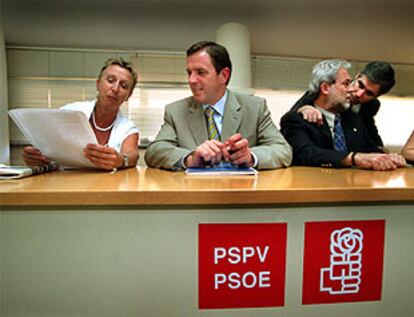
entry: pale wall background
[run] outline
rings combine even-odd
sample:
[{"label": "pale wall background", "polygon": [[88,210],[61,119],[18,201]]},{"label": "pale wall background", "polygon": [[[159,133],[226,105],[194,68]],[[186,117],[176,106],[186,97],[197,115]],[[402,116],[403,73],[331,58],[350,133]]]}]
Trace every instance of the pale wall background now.
[{"label": "pale wall background", "polygon": [[170,50],[183,51],[192,43],[201,39],[215,39],[217,29],[222,25],[229,22],[239,22],[245,24],[251,34],[251,50],[253,54],[324,58],[339,57],[356,60],[372,60],[381,59],[397,63],[414,63],[414,2],[410,0],[283,0],[212,0],[206,1],[184,0],[28,0],[1,0],[1,17],[4,28],[6,43],[15,45],[107,48],[161,50]]}]

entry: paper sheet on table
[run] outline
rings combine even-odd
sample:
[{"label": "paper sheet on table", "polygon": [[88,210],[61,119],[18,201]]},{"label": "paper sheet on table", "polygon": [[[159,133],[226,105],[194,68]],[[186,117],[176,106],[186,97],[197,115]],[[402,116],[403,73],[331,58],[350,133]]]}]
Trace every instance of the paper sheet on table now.
[{"label": "paper sheet on table", "polygon": [[8,112],[25,137],[29,140],[32,145],[40,150],[43,154],[64,167],[75,168],[81,168],[88,167],[97,168],[89,160],[84,157],[83,150],[88,143],[97,144],[96,138],[86,116],[82,112],[57,109],[15,109]]}]

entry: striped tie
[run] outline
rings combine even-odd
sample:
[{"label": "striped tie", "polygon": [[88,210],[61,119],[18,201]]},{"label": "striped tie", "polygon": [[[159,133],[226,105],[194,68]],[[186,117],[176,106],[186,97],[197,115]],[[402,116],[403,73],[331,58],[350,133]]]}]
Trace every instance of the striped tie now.
[{"label": "striped tie", "polygon": [[209,106],[205,109],[205,112],[207,120],[207,124],[209,140],[219,140],[220,138],[220,136],[214,120],[214,113],[215,111],[213,107]]},{"label": "striped tie", "polygon": [[343,130],[341,124],[341,119],[339,115],[337,115],[339,114],[335,115],[334,126],[333,133],[334,131],[334,149],[338,151],[345,152],[347,151],[347,147],[345,138]]}]

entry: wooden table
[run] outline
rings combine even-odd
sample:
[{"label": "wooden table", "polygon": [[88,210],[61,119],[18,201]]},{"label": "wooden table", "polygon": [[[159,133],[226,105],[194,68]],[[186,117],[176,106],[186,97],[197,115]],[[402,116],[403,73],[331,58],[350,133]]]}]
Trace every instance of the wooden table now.
[{"label": "wooden table", "polygon": [[48,173],[19,180],[0,182],[0,200],[3,206],[75,206],[79,205],[104,206],[118,206],[189,205],[207,206],[212,205],[245,205],[329,203],[382,202],[414,202],[414,168],[408,168],[387,172],[347,169],[326,169],[303,167],[298,167],[260,172],[258,176],[206,177],[188,176],[181,172],[173,172],[148,168],[139,167],[135,169],[122,170],[113,174],[99,171],[69,171]]},{"label": "wooden table", "polygon": [[[90,171],[73,171],[55,172],[17,180],[0,182],[0,228],[1,306],[0,315],[5,317],[28,316],[224,316],[414,316],[414,311],[414,214],[414,168],[409,168],[388,172],[379,172],[350,169],[329,169],[298,167],[260,172],[257,176],[223,177],[195,177],[167,171],[139,167],[113,173]],[[198,309],[198,226],[202,223],[288,223],[287,244],[285,303],[283,307],[264,308],[203,310]],[[382,297],[381,301],[319,305],[301,305],[304,240],[304,223],[309,222],[346,220],[378,220],[386,220],[386,229]]]}]

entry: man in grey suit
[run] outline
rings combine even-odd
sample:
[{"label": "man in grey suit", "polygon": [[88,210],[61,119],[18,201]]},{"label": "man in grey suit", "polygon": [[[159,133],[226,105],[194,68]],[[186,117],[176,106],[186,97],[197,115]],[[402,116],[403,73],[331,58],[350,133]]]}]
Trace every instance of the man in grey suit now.
[{"label": "man in grey suit", "polygon": [[188,80],[193,96],[178,101],[166,106],[164,117],[164,122],[155,140],[149,146],[145,154],[145,161],[148,166],[176,170],[182,170],[188,167],[199,167],[215,165],[223,161],[229,161],[236,165],[254,167],[260,169],[273,169],[290,165],[292,158],[291,148],[274,124],[272,120],[264,99],[258,97],[231,92],[227,87],[231,75],[232,67],[229,55],[226,49],[222,46],[213,42],[202,41],[191,46],[187,51],[187,66]]}]

